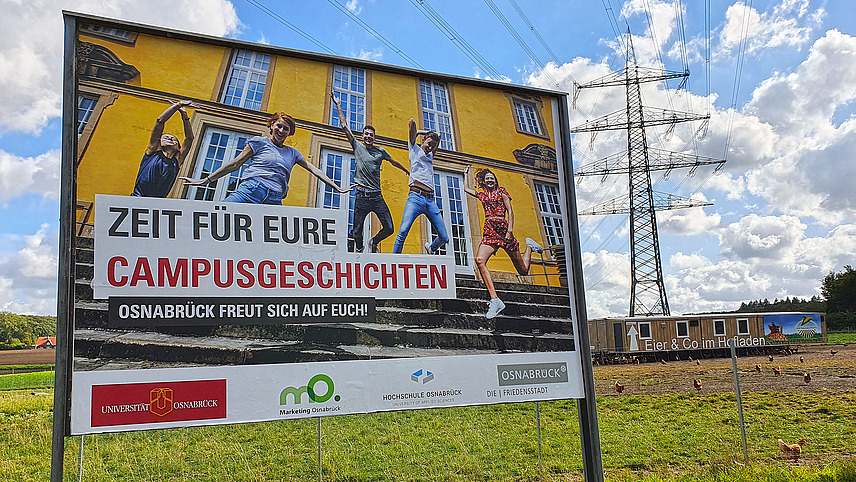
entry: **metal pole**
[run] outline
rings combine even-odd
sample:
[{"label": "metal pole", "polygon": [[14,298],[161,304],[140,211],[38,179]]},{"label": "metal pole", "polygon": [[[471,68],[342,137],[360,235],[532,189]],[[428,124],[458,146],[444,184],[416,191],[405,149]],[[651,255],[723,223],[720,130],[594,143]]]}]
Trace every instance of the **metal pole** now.
[{"label": "metal pole", "polygon": [[318,451],[318,473],[319,481],[323,481],[322,470],[322,445],[321,422],[321,417],[318,417],[317,431]]},{"label": "metal pole", "polygon": [[77,66],[75,59],[77,36],[77,19],[68,13],[64,13],[63,121],[62,153],[60,199],[60,223],[57,310],[57,336],[51,459],[51,482],[61,482],[63,478],[63,465],[66,433],[69,433],[69,415],[72,368],[74,318],[74,229],[76,198],[75,162],[77,142],[76,127]]},{"label": "metal pole", "polygon": [[735,390],[738,409],[739,422],[740,426],[742,442],[742,446],[744,457],[744,463],[748,466],[749,462],[745,426],[745,422],[743,412],[741,390],[739,379],[739,374],[737,366],[737,358],[734,340],[732,338],[729,343],[733,369]]},{"label": "metal pole", "polygon": [[538,401],[535,402],[536,414],[537,434],[538,450],[539,470],[540,476],[543,481],[544,478],[544,471],[542,453],[542,441],[540,419],[540,405]]},{"label": "metal pole", "polygon": [[79,443],[78,466],[78,482],[82,482],[83,464],[83,452],[84,436],[86,435],[81,435]]}]

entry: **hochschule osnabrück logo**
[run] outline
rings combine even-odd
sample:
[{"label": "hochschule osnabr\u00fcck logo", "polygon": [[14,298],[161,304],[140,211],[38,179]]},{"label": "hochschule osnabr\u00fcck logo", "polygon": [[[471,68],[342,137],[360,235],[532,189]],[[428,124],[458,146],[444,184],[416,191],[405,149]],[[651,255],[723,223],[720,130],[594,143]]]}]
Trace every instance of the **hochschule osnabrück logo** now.
[{"label": "hochschule osnabr\u00fcck logo", "polygon": [[418,383],[426,384],[434,379],[434,373],[430,371],[422,369],[420,369],[410,375],[411,381]]},{"label": "hochschule osnabr\u00fcck logo", "polygon": [[[317,374],[310,378],[306,385],[298,387],[287,387],[282,390],[280,394],[280,405],[288,405],[289,403],[302,404],[305,394],[309,403],[323,403],[328,401],[332,398],[336,402],[340,401],[341,397],[335,394],[334,383],[331,377],[325,374]],[[323,385],[318,385],[323,382]]]}]

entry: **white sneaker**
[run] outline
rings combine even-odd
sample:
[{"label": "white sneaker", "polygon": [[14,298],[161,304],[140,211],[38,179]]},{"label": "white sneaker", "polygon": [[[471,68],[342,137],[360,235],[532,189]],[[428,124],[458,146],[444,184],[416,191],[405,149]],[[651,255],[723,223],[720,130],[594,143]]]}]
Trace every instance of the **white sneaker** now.
[{"label": "white sneaker", "polygon": [[432,254],[430,255],[436,254],[436,252],[431,250],[431,242],[426,242],[424,245],[424,247],[426,251],[427,254]]},{"label": "white sneaker", "polygon": [[486,314],[486,319],[492,319],[496,317],[506,306],[499,298],[494,298],[489,301],[489,306],[488,310]]},{"label": "white sneaker", "polygon": [[525,239],[525,244],[532,249],[533,252],[539,253],[543,253],[543,247],[534,240],[531,238],[526,237],[528,238]]}]

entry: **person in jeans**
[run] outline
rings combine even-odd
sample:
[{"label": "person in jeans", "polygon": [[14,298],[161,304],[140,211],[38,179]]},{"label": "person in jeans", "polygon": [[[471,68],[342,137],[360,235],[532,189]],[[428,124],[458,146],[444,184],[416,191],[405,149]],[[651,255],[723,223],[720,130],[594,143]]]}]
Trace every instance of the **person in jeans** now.
[{"label": "person in jeans", "polygon": [[305,160],[302,154],[294,148],[284,145],[285,140],[295,132],[295,122],[290,116],[282,112],[277,112],[270,117],[267,123],[270,135],[266,137],[260,136],[252,137],[241,152],[235,158],[204,178],[198,179],[182,177],[188,186],[206,186],[237,170],[246,163],[249,163],[242,175],[242,179],[237,189],[226,197],[225,202],[281,205],[283,199],[287,196],[289,179],[294,165],[298,165],[305,169],[326,184],[341,193],[349,192],[347,188],[339,187],[319,169]]},{"label": "person in jeans", "polygon": [[351,130],[341,107],[339,99],[332,93],[331,97],[337,109],[340,126],[345,133],[354,151],[355,161],[354,183],[355,197],[353,227],[349,235],[349,251],[363,252],[364,248],[363,231],[365,219],[369,213],[374,212],[377,216],[381,224],[381,229],[370,241],[369,251],[373,253],[378,252],[378,246],[381,241],[393,234],[394,228],[392,217],[381,191],[380,177],[383,161],[386,160],[395,167],[410,175],[409,170],[393,159],[385,149],[375,145],[375,128],[370,125],[365,125],[362,132],[362,143],[357,140]]},{"label": "person in jeans", "polygon": [[[440,210],[435,203],[433,185],[434,185],[433,156],[440,144],[440,136],[436,132],[424,130],[418,130],[415,120],[411,118],[409,122],[409,139],[408,143],[410,166],[410,178],[409,182],[410,190],[404,209],[401,225],[395,241],[393,253],[401,253],[406,238],[413,223],[420,214],[424,214],[428,219],[438,236],[431,242],[425,242],[425,248],[428,254],[435,254],[439,248],[448,243],[449,239]],[[422,143],[418,146],[416,142],[418,134],[423,136]]]},{"label": "person in jeans", "polygon": [[506,306],[498,296],[489,270],[486,265],[489,259],[501,248],[508,254],[519,275],[526,275],[529,271],[532,252],[543,253],[543,248],[534,240],[527,237],[525,241],[527,248],[522,254],[519,250],[519,243],[514,236],[514,214],[511,204],[511,197],[504,187],[500,186],[494,173],[488,169],[480,169],[476,174],[476,180],[479,191],[473,190],[469,183],[469,172],[471,165],[465,169],[465,192],[481,201],[485,216],[482,240],[476,251],[475,261],[490,296],[486,319],[493,319]]},{"label": "person in jeans", "polygon": [[[194,137],[189,118],[186,111],[186,107],[194,107],[188,99],[171,104],[157,119],[151,134],[149,144],[146,149],[139,168],[132,196],[165,198],[172,188],[180,168],[190,150]],[[163,132],[167,120],[177,112],[181,114],[185,136],[183,147],[175,135]]]}]

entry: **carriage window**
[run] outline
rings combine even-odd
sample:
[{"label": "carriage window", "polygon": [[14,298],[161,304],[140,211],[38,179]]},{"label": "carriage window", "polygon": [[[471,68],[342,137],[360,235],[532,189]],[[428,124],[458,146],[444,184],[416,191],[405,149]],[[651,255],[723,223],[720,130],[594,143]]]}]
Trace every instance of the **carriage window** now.
[{"label": "carriage window", "polygon": [[725,324],[725,320],[721,319],[713,319],[714,333],[715,336],[726,336]]},{"label": "carriage window", "polygon": [[639,326],[639,339],[651,339],[651,322],[640,322],[638,326]]},{"label": "carriage window", "polygon": [[737,319],[737,323],[738,333],[740,335],[749,335],[749,320],[745,318],[741,318],[743,319]]},{"label": "carriage window", "polygon": [[688,331],[688,321],[676,321],[676,330],[677,336],[681,338],[685,338],[689,336]]}]

